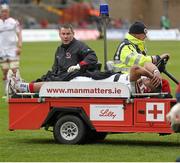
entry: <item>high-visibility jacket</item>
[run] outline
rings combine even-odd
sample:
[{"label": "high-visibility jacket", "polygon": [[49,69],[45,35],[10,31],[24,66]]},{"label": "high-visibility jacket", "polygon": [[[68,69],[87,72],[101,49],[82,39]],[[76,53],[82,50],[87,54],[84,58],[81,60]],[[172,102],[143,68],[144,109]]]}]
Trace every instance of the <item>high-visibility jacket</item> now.
[{"label": "high-visibility jacket", "polygon": [[117,49],[117,50],[114,56],[114,71],[118,72],[120,71],[124,73],[128,73],[129,72],[129,68],[133,66],[133,65],[137,65],[144,66],[144,63],[148,62],[152,62],[153,61],[151,56],[147,56],[146,54],[146,50],[144,45],[144,41],[140,40],[129,34],[127,34],[123,42],[121,42]]}]

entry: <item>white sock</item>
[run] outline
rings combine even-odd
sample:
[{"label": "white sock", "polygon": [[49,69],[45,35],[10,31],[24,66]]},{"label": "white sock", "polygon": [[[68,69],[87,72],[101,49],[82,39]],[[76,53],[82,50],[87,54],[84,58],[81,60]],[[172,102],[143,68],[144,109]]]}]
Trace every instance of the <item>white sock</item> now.
[{"label": "white sock", "polygon": [[16,74],[16,79],[21,80],[21,77],[19,69],[17,69],[16,72],[15,76]]},{"label": "white sock", "polygon": [[17,83],[16,87],[18,91],[22,93],[26,92],[30,92],[29,89],[29,83],[23,83],[19,82],[21,83]]}]

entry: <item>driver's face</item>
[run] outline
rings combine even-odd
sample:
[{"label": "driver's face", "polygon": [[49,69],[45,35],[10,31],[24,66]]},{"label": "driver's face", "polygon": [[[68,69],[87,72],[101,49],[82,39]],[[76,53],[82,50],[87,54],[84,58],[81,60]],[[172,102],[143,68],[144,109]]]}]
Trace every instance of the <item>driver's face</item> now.
[{"label": "driver's face", "polygon": [[135,37],[139,39],[140,40],[144,41],[146,38],[147,37],[146,34],[142,33],[143,34],[135,34]]},{"label": "driver's face", "polygon": [[143,41],[147,38],[147,34],[148,32],[147,28],[145,28],[143,33],[137,34],[135,34],[135,37],[142,41]]}]

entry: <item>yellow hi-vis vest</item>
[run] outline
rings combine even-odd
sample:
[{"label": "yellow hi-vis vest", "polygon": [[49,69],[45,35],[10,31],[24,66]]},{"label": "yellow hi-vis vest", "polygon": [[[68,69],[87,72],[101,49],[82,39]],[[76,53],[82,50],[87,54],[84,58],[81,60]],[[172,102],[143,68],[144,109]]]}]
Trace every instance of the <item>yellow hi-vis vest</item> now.
[{"label": "yellow hi-vis vest", "polygon": [[152,57],[150,56],[146,56],[145,48],[144,43],[144,41],[140,40],[129,34],[127,34],[123,42],[121,42],[117,49],[117,50],[114,56],[114,71],[116,72],[120,72],[120,71],[124,73],[128,73],[129,72],[129,68],[133,66],[133,65],[137,65],[144,66],[144,63],[147,62],[152,62]]}]

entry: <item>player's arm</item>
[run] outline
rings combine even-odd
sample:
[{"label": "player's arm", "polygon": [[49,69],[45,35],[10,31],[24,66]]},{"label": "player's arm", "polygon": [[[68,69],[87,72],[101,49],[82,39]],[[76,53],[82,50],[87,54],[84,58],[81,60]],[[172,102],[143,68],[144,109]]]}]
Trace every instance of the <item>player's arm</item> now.
[{"label": "player's arm", "polygon": [[74,65],[68,68],[67,72],[72,72],[76,70],[80,70],[85,71],[83,70],[91,69],[95,68],[96,63],[97,65],[98,60],[95,52],[90,48],[86,45],[82,43],[79,48],[80,49],[78,55],[80,59],[81,57],[81,61],[76,65]]},{"label": "player's arm", "polygon": [[135,65],[131,67],[130,70],[130,81],[136,81],[142,77],[140,76],[145,76],[151,79],[152,79],[154,75],[152,74],[154,73],[152,73],[143,67],[136,65]]},{"label": "player's arm", "polygon": [[135,66],[133,66],[130,70],[130,79],[131,83],[133,81],[137,82],[136,81],[142,77],[140,76],[145,76],[151,80],[151,85],[155,88],[157,88],[161,83],[161,76],[156,75],[154,72],[154,71],[158,71],[158,70],[155,65],[154,65],[151,63],[145,63],[145,67]]},{"label": "player's arm", "polygon": [[18,42],[17,44],[18,52],[19,55],[22,49],[22,32],[21,31],[17,33]]},{"label": "player's arm", "polygon": [[20,25],[18,21],[16,27],[17,41],[17,54],[20,55],[22,48],[22,27],[21,29]]}]

